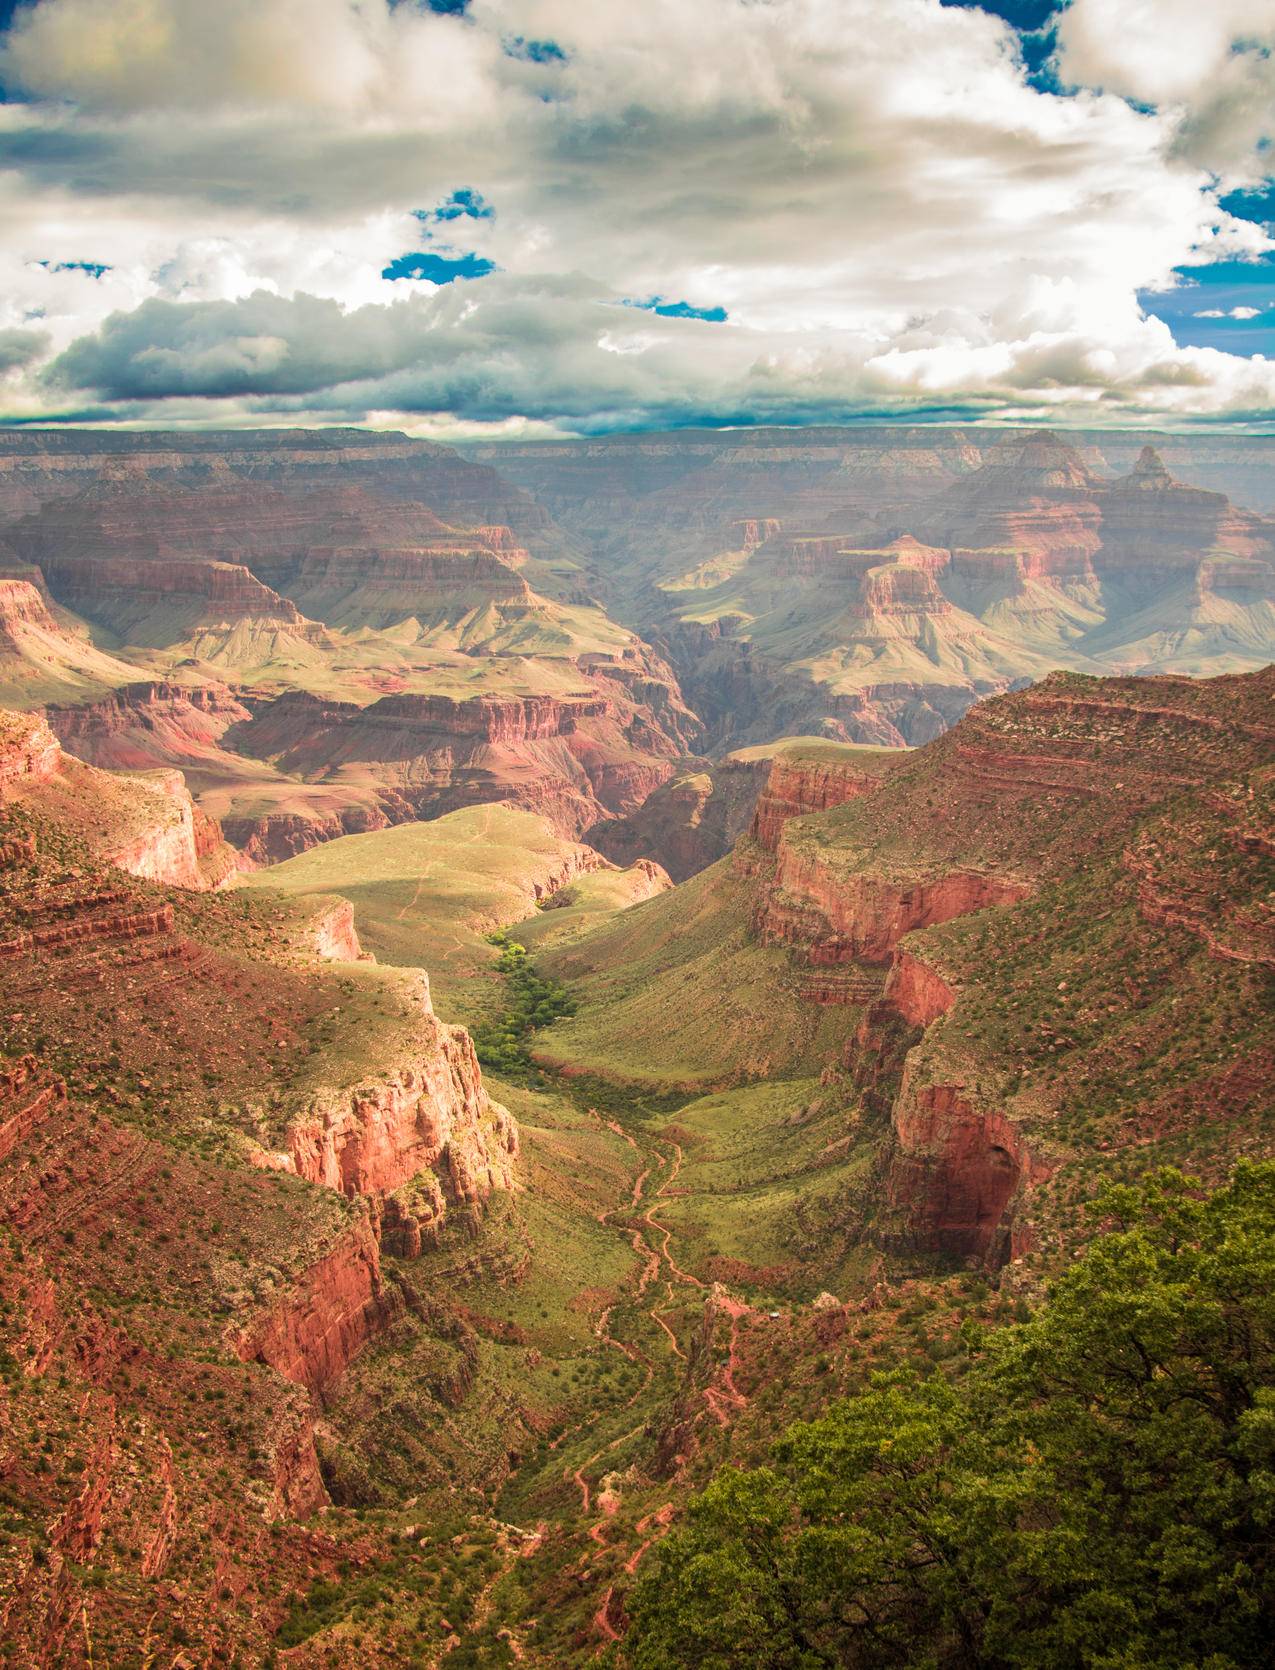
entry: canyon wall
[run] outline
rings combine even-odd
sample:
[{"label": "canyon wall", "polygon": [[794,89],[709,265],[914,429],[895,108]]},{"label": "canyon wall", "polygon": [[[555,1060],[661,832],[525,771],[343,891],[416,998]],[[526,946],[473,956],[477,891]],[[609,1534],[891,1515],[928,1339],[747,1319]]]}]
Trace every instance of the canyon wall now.
[{"label": "canyon wall", "polygon": [[987,908],[1016,902],[1030,891],[1024,883],[973,872],[957,871],[945,875],[900,877],[844,874],[803,845],[790,845],[781,834],[773,876],[754,914],[754,928],[763,943],[789,945],[810,965],[822,967],[851,962],[883,965],[905,934]]},{"label": "canyon wall", "polygon": [[386,1326],[394,1313],[382,1282],[379,1247],[365,1208],[356,1213],[349,1228],[323,1256],[290,1283],[286,1292],[247,1325],[234,1328],[231,1346],[243,1361],[261,1361],[292,1382],[319,1396],[336,1381],[363,1347]]},{"label": "canyon wall", "polygon": [[913,1061],[907,1062],[892,1114],[894,1145],[886,1186],[888,1204],[907,1220],[906,1245],[948,1259],[997,1267],[1020,1255],[1030,1232],[1023,1220],[1023,1195],[1048,1179],[1057,1165],[1032,1151],[1020,1125],[1000,1111],[981,1106],[962,1083],[918,1084]]},{"label": "canyon wall", "polygon": [[223,887],[235,871],[236,861],[217,824],[194,805],[180,771],[159,771],[140,776],[105,773],[65,755],[45,716],[4,714],[0,727],[0,803],[23,804],[77,826],[100,860],[138,877],[189,890],[202,891]]},{"label": "canyon wall", "polygon": [[[1269,611],[1275,592],[1275,529],[1270,492],[1259,479],[1271,442],[1217,444],[1112,434],[900,428],[756,432],[753,436],[688,434],[501,448],[501,467],[538,496],[593,559],[600,592],[624,618],[666,647],[688,699],[705,722],[714,749],[802,731],[883,746],[926,743],[953,725],[978,699],[1012,690],[1060,665],[1084,672],[1177,670],[1197,675],[1260,667],[1275,654]],[[1216,490],[1229,468],[1238,505]]]},{"label": "canyon wall", "polygon": [[828,810],[879,788],[885,773],[903,760],[901,755],[892,756],[866,752],[860,756],[850,752],[832,759],[825,756],[832,751],[811,755],[797,750],[776,759],[771,765],[751,823],[751,837],[770,853],[778,851],[783,825],[792,818]]},{"label": "canyon wall", "polygon": [[[358,788],[374,785],[387,823],[402,821],[402,808],[415,816],[435,816],[467,805],[503,800],[545,816],[562,834],[575,838],[603,817],[631,811],[674,772],[682,741],[653,722],[648,712],[603,693],[564,698],[546,696],[453,698],[445,695],[394,695],[361,707],[292,691],[259,708],[252,721],[232,728],[227,738],[234,746],[292,776]],[[250,832],[277,850],[283,831]],[[243,834],[252,820],[232,820],[231,829]]]}]

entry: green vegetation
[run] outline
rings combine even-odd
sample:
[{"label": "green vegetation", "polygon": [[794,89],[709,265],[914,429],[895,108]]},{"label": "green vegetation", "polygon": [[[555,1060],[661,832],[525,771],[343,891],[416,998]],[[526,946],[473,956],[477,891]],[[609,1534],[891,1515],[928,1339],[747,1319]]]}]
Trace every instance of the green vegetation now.
[{"label": "green vegetation", "polygon": [[502,929],[487,936],[489,942],[501,949],[495,970],[504,977],[507,1005],[496,1021],[475,1027],[473,1036],[480,1063],[486,1068],[519,1078],[531,1069],[529,1038],[534,1031],[576,1011],[575,1002],[561,983],[538,975],[531,964],[526,947],[512,940]]},{"label": "green vegetation", "polygon": [[[352,903],[361,946],[383,963],[428,969],[435,1006],[444,1019],[465,1024],[494,1016],[498,984],[492,980],[493,951],[487,933],[533,917],[518,937],[535,950],[545,939],[575,934],[633,903],[646,879],[639,870],[586,872],[555,894],[557,878],[570,871],[573,853],[593,857],[556,832],[542,816],[504,804],[480,804],[441,817],[326,841],[286,861],[242,878],[240,886],[324,905],[336,894]],[[537,901],[569,893],[570,903],[537,913]]]},{"label": "green vegetation", "polygon": [[622,912],[575,943],[547,946],[541,966],[571,984],[582,1005],[579,1018],[559,1028],[536,1057],[602,1078],[624,1078],[658,1089],[692,1092],[738,1082],[799,1074],[808,1062],[824,1060],[840,1049],[859,1018],[850,1007],[811,1005],[800,996],[801,981],[783,947],[758,945],[750,927],[755,889],[726,859],[671,890]]},{"label": "green vegetation", "polygon": [[428,969],[436,1007],[446,1020],[467,1021],[493,1009],[492,952],[484,936],[531,913],[538,890],[549,890],[572,848],[541,816],[504,805],[482,805],[452,812],[440,818],[341,838],[311,848],[292,859],[246,878],[243,885],[302,897],[339,895],[351,901],[361,944],[383,963]]},{"label": "green vegetation", "polygon": [[1202,1200],[1196,1182],[1164,1169],[1138,1187],[1109,1188],[1097,1204],[1111,1228],[1056,1285],[1038,1317],[984,1338],[973,1323],[965,1331],[973,1362],[961,1380],[879,1375],[867,1391],[788,1431],[767,1468],[722,1470],[644,1567],[634,1595],[628,1661],[638,1670],[672,1667],[999,1667],[1091,1670],[1224,1670],[1267,1663],[1275,1590],[1271,1535],[1275,1501],[1275,1163],[1244,1162],[1227,1187]]}]

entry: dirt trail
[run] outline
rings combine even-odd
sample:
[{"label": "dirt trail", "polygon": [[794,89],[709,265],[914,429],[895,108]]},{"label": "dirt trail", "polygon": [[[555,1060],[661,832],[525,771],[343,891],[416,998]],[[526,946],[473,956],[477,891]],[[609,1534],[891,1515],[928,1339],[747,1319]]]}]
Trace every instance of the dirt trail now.
[{"label": "dirt trail", "polygon": [[705,1386],[703,1394],[705,1401],[720,1425],[728,1426],[735,1415],[748,1404],[748,1397],[737,1388],[734,1376],[739,1363],[738,1346],[740,1321],[743,1317],[754,1313],[751,1306],[724,1294],[717,1300],[718,1308],[731,1317],[731,1326],[727,1360],[722,1369],[720,1385]]},{"label": "dirt trail", "polygon": [[[649,1228],[663,1238],[658,1252],[675,1278],[684,1284],[700,1289],[705,1288],[705,1282],[685,1271],[676,1263],[669,1250],[672,1232],[666,1225],[657,1221],[655,1215],[661,1208],[661,1198],[657,1198],[642,1219]],[[673,1153],[673,1163],[668,1176],[655,1191],[656,1197],[666,1197],[680,1170],[683,1156],[681,1147],[676,1143],[669,1143]],[[659,1163],[664,1164],[664,1156]]]},{"label": "dirt trail", "polygon": [[[678,1288],[704,1294],[708,1285],[679,1264],[670,1247],[675,1231],[659,1219],[683,1166],[682,1145],[668,1138],[640,1142],[615,1119],[605,1119],[593,1108],[590,1112],[600,1125],[624,1141],[634,1153],[638,1166],[625,1205],[593,1213],[597,1220],[624,1235],[640,1263],[626,1281],[630,1295],[642,1305],[642,1313],[664,1337],[670,1357],[683,1364],[688,1360],[675,1332],[660,1310],[676,1308]],[[621,1494],[604,1474],[601,1486],[597,1483],[599,1463],[644,1430],[640,1426],[615,1437],[564,1474],[579,1492],[582,1519],[589,1546],[581,1572],[611,1544],[613,1527],[622,1506]],[[703,1394],[705,1407],[722,1428],[730,1425],[749,1401],[736,1382],[741,1322],[754,1308],[716,1287],[713,1302],[731,1319],[727,1359]],[[599,1340],[622,1352],[643,1369],[643,1381],[622,1407],[630,1408],[645,1395],[655,1374],[655,1364],[637,1347],[613,1335],[610,1325],[613,1303],[602,1310],[594,1330]],[[623,1572],[632,1577],[650,1546],[661,1537],[675,1516],[672,1502],[639,1520],[632,1530],[641,1540],[624,1561]],[[621,1639],[611,1615],[616,1598],[613,1584],[607,1586],[591,1619],[595,1633],[603,1644]],[[581,1436],[589,1427],[614,1412],[614,1406],[593,1415],[550,1447]]]},{"label": "dirt trail", "polygon": [[636,1533],[645,1539],[625,1563],[624,1570],[627,1575],[634,1576],[646,1551],[670,1526],[675,1516],[674,1504],[669,1502],[637,1522],[634,1528]]},{"label": "dirt trail", "polygon": [[613,1586],[608,1586],[604,1594],[600,1605],[594,1614],[592,1621],[595,1628],[606,1641],[617,1641],[622,1639],[611,1622],[609,1614],[614,1591]]}]

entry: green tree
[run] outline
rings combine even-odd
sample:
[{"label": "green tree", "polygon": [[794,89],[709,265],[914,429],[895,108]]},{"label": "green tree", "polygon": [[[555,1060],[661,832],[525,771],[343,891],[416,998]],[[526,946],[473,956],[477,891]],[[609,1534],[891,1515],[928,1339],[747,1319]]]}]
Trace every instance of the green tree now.
[{"label": "green tree", "polygon": [[1113,1225],[1058,1282],[1037,1318],[992,1335],[961,1383],[880,1376],[868,1391],[789,1431],[776,1449],[773,1468],[722,1471],[647,1563],[632,1600],[634,1627],[626,1650],[634,1669],[821,1666],[1070,1670],[1230,1670],[1267,1663],[1275,1605],[1271,1526],[1275,1515],[1275,1163],[1241,1165],[1228,1187],[1204,1199],[1198,1185],[1172,1171],[1104,1195],[1099,1207]]}]

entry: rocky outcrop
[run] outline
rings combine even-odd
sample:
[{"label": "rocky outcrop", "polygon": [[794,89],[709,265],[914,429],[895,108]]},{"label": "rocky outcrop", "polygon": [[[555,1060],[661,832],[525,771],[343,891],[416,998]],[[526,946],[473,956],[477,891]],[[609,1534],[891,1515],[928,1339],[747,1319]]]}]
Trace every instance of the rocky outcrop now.
[{"label": "rocky outcrop", "polygon": [[78,1564],[90,1563],[103,1535],[103,1519],[112,1498],[113,1477],[117,1455],[114,1414],[108,1410],[102,1424],[102,1429],[88,1459],[83,1484],[50,1531],[50,1540],[54,1547]]},{"label": "rocky outcrop", "polygon": [[245,867],[277,865],[323,842],[351,834],[365,833],[414,819],[414,809],[398,795],[383,792],[377,805],[348,806],[338,810],[326,810],[317,804],[312,812],[284,811],[226,816],[219,821],[226,838],[239,852]]},{"label": "rocky outcrop", "polygon": [[36,915],[36,926],[0,941],[0,959],[19,958],[33,951],[55,949],[82,943],[95,945],[112,941],[150,938],[168,933],[173,928],[173,907],[166,903],[127,908],[127,895],[116,892],[82,894],[64,909],[48,909]]},{"label": "rocky outcrop", "polygon": [[[463,1028],[444,1024],[433,1012],[427,977],[418,972],[416,1030],[411,1061],[396,1069],[349,1087],[322,1092],[290,1117],[281,1144],[257,1146],[248,1157],[263,1169],[289,1172],[353,1199],[365,1196],[372,1201],[374,1230],[386,1225],[396,1236],[396,1251],[434,1245],[449,1213],[455,1210],[474,1223],[493,1192],[512,1190],[519,1143],[517,1125],[504,1108],[488,1099],[471,1038]],[[387,1207],[385,1198],[411,1184],[411,1199]],[[414,1227],[404,1236],[407,1217]],[[357,948],[356,936],[344,948]]]},{"label": "rocky outcrop", "polygon": [[383,1288],[378,1244],[365,1209],[355,1212],[350,1228],[324,1256],[291,1283],[279,1299],[248,1324],[235,1329],[231,1343],[240,1360],[264,1362],[286,1378],[318,1395],[334,1382],[372,1336],[384,1326],[391,1309]]},{"label": "rocky outcrop", "polygon": [[6,578],[2,572],[4,560],[0,554],[0,704],[25,708],[51,700],[93,696],[134,676],[127,664],[93,645],[86,628],[54,610],[38,569],[25,568],[21,574]]},{"label": "rocky outcrop", "polygon": [[685,880],[727,854],[747,828],[770,766],[769,756],[759,749],[743,755],[728,755],[717,763],[699,762],[701,768],[677,775],[654,790],[635,811],[623,817],[598,823],[584,837],[611,861],[625,868],[642,859],[654,860],[677,882]]},{"label": "rocky outcrop", "polygon": [[51,1108],[66,1100],[67,1090],[64,1082],[45,1068],[33,1054],[27,1054],[6,1063],[0,1060],[0,1162],[6,1160],[26,1139]]},{"label": "rocky outcrop", "polygon": [[151,772],[145,779],[134,779],[139,803],[151,796],[162,802],[153,818],[141,817],[142,829],[102,848],[102,858],[137,877],[199,892],[222,886],[236,873],[236,856],[224,840],[219,825],[194,805],[179,770]]},{"label": "rocky outcrop", "polygon": [[11,651],[19,648],[24,631],[33,629],[53,633],[58,631],[58,624],[50,612],[44,595],[33,579],[0,576],[0,646]]},{"label": "rocky outcrop", "polygon": [[288,1419],[279,1421],[267,1436],[271,1465],[271,1492],[263,1510],[263,1517],[269,1521],[304,1519],[328,1503],[328,1494],[321,1475],[315,1444],[314,1422],[310,1408],[302,1410],[290,1409]]},{"label": "rocky outcrop", "polygon": [[1029,1231],[1017,1223],[1027,1196],[1050,1177],[1057,1164],[1033,1150],[1019,1126],[1003,1112],[981,1106],[976,1094],[960,1083],[917,1084],[911,1061],[907,1062],[892,1117],[895,1146],[887,1181],[887,1201],[905,1219],[904,1241],[914,1249],[946,1258],[998,1267],[1023,1252]]},{"label": "rocky outcrop", "polygon": [[324,642],[324,628],[304,618],[294,604],[260,582],[244,565],[219,562],[174,561],[150,563],[130,558],[77,558],[45,554],[39,559],[54,596],[67,607],[137,645],[159,647],[174,643],[201,627],[223,627],[246,621],[314,644]]},{"label": "rocky outcrop", "polygon": [[956,989],[916,951],[901,946],[896,949],[881,999],[893,1008],[909,1026],[925,1028],[948,1012],[956,1001]]},{"label": "rocky outcrop", "polygon": [[727,540],[732,541],[741,549],[750,550],[780,534],[781,524],[777,519],[769,517],[749,517],[728,524]]},{"label": "rocky outcrop", "polygon": [[250,711],[225,685],[213,683],[184,686],[165,681],[143,681],[126,684],[96,701],[73,705],[50,705],[45,709],[48,722],[66,751],[89,764],[109,770],[133,771],[201,764],[216,747],[228,726],[251,718]]},{"label": "rocky outcrop", "polygon": [[[398,1256],[414,1256],[436,1243],[449,1211],[475,1217],[495,1190],[511,1189],[519,1138],[514,1120],[485,1094],[471,1040],[463,1029],[445,1026],[428,1013],[418,1063],[379,1081],[322,1096],[289,1124],[285,1147],[252,1156],[265,1169],[286,1170],[356,1201],[350,1232],[266,1311],[235,1333],[235,1349],[242,1358],[263,1360],[294,1381],[320,1394],[397,1312],[381,1283],[381,1241]],[[402,1200],[392,1195],[410,1184]]]},{"label": "rocky outcrop", "polygon": [[757,805],[750,833],[770,853],[777,850],[783,825],[791,818],[824,811],[874,791],[883,781],[885,773],[896,761],[878,754],[867,754],[857,757],[852,752],[834,759],[818,756],[804,756],[798,751],[780,756],[772,764]]},{"label": "rocky outcrop", "polygon": [[467,1205],[483,1202],[494,1189],[510,1187],[518,1134],[512,1120],[486,1098],[468,1033],[436,1023],[436,1049],[421,1056],[421,1064],[378,1082],[326,1096],[292,1122],[287,1133],[286,1170],[349,1195],[389,1193],[427,1170],[440,1169],[451,1201]]},{"label": "rocky outcrop", "polygon": [[1025,883],[970,871],[904,877],[837,873],[815,850],[787,843],[781,835],[773,877],[754,914],[754,928],[764,943],[791,946],[805,963],[821,967],[854,961],[872,964],[885,964],[903,935],[986,908],[1013,903],[1031,891]]},{"label": "rocky outcrop", "polygon": [[461,543],[455,534],[426,548],[387,549],[380,543],[370,548],[339,549],[321,545],[310,546],[292,563],[281,563],[267,555],[256,558],[256,566],[319,620],[344,627],[386,627],[410,619],[426,622],[452,618],[463,611],[497,607],[512,614],[531,613],[536,599],[526,580],[516,570],[528,553],[513,547],[490,548],[479,538]]},{"label": "rocky outcrop", "polygon": [[0,713],[0,804],[19,801],[35,809],[81,823],[85,839],[98,858],[141,878],[200,892],[224,886],[236,869],[235,855],[222,838],[220,827],[193,804],[180,771],[157,771],[144,776],[119,776],[99,771],[66,757],[44,716]]},{"label": "rocky outcrop", "polygon": [[354,961],[362,959],[366,955],[362,950],[355,925],[353,905],[346,899],[334,899],[330,904],[320,909],[314,920],[312,928],[316,953],[321,957],[330,960]]},{"label": "rocky outcrop", "polygon": [[42,715],[0,712],[0,800],[52,780],[59,767],[61,754],[57,739]]},{"label": "rocky outcrop", "polygon": [[454,698],[441,695],[389,695],[366,706],[324,700],[302,692],[289,692],[260,709],[251,723],[235,727],[228,737],[237,748],[301,779],[363,791],[372,785],[384,804],[386,821],[401,821],[401,808],[416,816],[435,816],[467,805],[503,800],[546,816],[559,832],[574,838],[604,816],[631,811],[675,771],[682,743],[653,722],[649,710],[607,695]]}]

